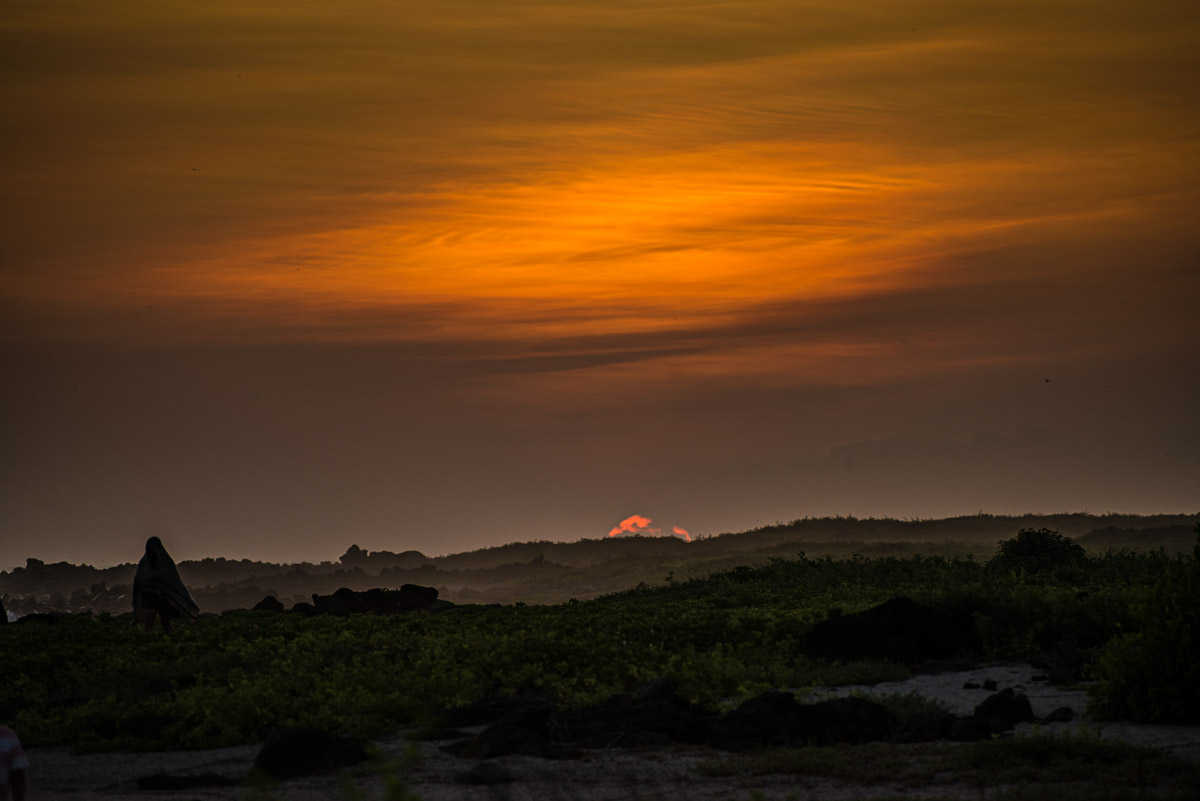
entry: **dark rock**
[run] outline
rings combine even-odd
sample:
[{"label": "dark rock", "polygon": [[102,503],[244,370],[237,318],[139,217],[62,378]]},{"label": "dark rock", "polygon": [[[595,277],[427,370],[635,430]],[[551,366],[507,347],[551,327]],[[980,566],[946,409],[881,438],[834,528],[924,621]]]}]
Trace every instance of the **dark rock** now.
[{"label": "dark rock", "polygon": [[511,782],[515,780],[511,772],[497,763],[484,761],[477,764],[470,770],[457,774],[456,778],[458,782],[471,785],[483,785],[487,786]]},{"label": "dark rock", "polygon": [[140,777],[137,781],[138,790],[182,790],[212,787],[232,787],[241,785],[241,780],[230,777],[212,773],[183,775],[159,773],[144,777]]},{"label": "dark rock", "polygon": [[969,681],[964,683],[963,689],[970,690],[976,690],[981,689],[981,685],[978,683]]},{"label": "dark rock", "polygon": [[949,739],[958,742],[971,742],[988,739],[991,735],[991,731],[984,721],[972,717],[956,718],[949,731]]},{"label": "dark rock", "polygon": [[328,772],[359,763],[368,758],[364,745],[361,741],[338,736],[321,729],[305,727],[274,728],[268,735],[261,750],[255,758],[254,767],[272,778],[282,779]]},{"label": "dark rock", "polygon": [[735,750],[767,746],[783,746],[804,741],[807,728],[803,720],[803,707],[790,692],[769,691],[746,701],[723,717],[713,735],[714,745]]},{"label": "dark rock", "polygon": [[902,709],[898,714],[889,739],[894,742],[905,743],[930,742],[949,738],[957,717],[947,710],[931,706],[908,714]]},{"label": "dark rock", "polygon": [[305,602],[299,602],[294,604],[291,610],[294,613],[306,616],[312,615],[316,613],[316,609],[312,604]]},{"label": "dark rock", "polygon": [[436,588],[404,583],[399,590],[388,590],[377,588],[359,592],[343,587],[331,594],[324,596],[313,593],[313,605],[316,613],[325,614],[345,615],[353,613],[364,613],[393,614],[411,611],[428,610],[438,601],[438,592]]},{"label": "dark rock", "polygon": [[1011,687],[1006,689],[987,698],[975,708],[973,717],[986,725],[991,732],[995,733],[1011,729],[1019,722],[1032,722],[1035,718],[1028,698],[1024,694],[1016,693]]},{"label": "dark rock", "polygon": [[1048,676],[1044,674],[1036,674],[1031,677],[1031,682],[1048,682]]},{"label": "dark rock", "polygon": [[907,598],[898,597],[863,612],[831,618],[816,625],[804,640],[803,651],[813,656],[838,659],[888,659],[909,663],[935,659],[945,659],[958,654],[977,650],[979,645],[973,620],[969,615],[952,613],[919,604]]},{"label": "dark rock", "polygon": [[1042,723],[1069,722],[1075,718],[1075,714],[1072,708],[1063,706],[1054,710],[1042,719]]},{"label": "dark rock", "polygon": [[42,623],[54,625],[60,622],[62,615],[57,613],[48,613],[37,612],[24,615],[14,622],[21,624]]},{"label": "dark rock", "polygon": [[724,717],[714,728],[711,741],[717,746],[737,750],[749,748],[808,744],[859,743],[888,739],[896,724],[895,718],[887,708],[875,702],[855,697],[839,698],[812,704],[799,704],[791,693],[770,691],[747,701]]},{"label": "dark rock", "polygon": [[998,685],[996,681],[992,679],[988,679],[983,682],[982,687],[985,691],[994,692],[998,690]]},{"label": "dark rock", "polygon": [[843,697],[822,702],[809,707],[817,723],[817,731],[814,738],[818,743],[862,743],[888,739],[896,724],[893,714],[882,704],[858,697]]},{"label": "dark rock", "polygon": [[284,606],[275,596],[267,595],[253,607],[253,611],[258,611],[281,612],[286,611]]},{"label": "dark rock", "polygon": [[643,687],[633,694],[615,695],[596,705],[562,717],[566,736],[583,745],[593,747],[662,745],[672,741],[698,743],[707,742],[713,716],[680,696],[673,680],[660,679]]},{"label": "dark rock", "polygon": [[483,759],[512,754],[518,754],[551,758],[567,758],[578,756],[577,752],[562,745],[558,740],[558,721],[553,706],[546,702],[533,701],[526,704],[511,707],[502,718],[474,736],[458,742],[442,746],[442,750],[457,756]]}]

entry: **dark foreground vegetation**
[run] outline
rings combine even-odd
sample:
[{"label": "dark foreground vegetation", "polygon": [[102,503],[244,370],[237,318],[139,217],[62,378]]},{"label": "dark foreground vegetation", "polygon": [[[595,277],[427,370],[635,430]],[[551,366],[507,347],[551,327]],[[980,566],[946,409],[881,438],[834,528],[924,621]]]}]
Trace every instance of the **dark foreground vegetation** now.
[{"label": "dark foreground vegetation", "polygon": [[[1200,722],[1200,566],[1200,545],[1187,556],[1126,552],[1089,556],[1069,540],[1049,530],[1027,530],[1008,542],[987,562],[939,557],[783,559],[696,579],[556,605],[448,606],[441,611],[332,615],[260,611],[207,615],[166,635],[135,628],[125,616],[68,615],[0,626],[6,681],[0,684],[0,713],[31,745],[66,744],[89,750],[197,748],[260,741],[272,730],[303,725],[349,737],[373,737],[412,723],[433,729],[456,724],[455,715],[524,697],[558,721],[596,720],[606,705],[632,704],[651,687],[669,687],[673,702],[719,732],[713,738],[735,738],[737,706],[769,690],[897,678],[922,670],[982,659],[1023,658],[1044,666],[1051,680],[1067,683],[1095,677],[1095,710],[1098,715],[1141,721]],[[896,737],[930,715],[928,708],[899,705],[888,710],[889,722],[877,736]],[[780,741],[822,741],[801,731]]]}]

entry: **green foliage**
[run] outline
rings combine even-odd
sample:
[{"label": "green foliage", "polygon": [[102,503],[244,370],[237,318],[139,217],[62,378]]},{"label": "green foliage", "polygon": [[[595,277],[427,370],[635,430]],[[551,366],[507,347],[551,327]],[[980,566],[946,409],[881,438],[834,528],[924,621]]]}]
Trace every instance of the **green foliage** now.
[{"label": "green foliage", "polygon": [[570,707],[586,705],[661,677],[671,677],[689,699],[717,708],[771,688],[903,679],[909,667],[883,662],[836,663],[805,656],[802,638],[835,607],[851,614],[898,595],[975,615],[989,657],[1029,657],[1069,633],[1086,646],[1098,647],[1117,634],[1155,635],[1136,611],[1155,602],[1155,583],[1170,560],[1155,555],[1114,554],[1082,562],[1070,584],[991,570],[973,560],[932,557],[775,560],[762,568],[739,568],[719,575],[554,606],[458,607],[436,614],[334,617],[244,612],[205,617],[165,635],[141,631],[116,618],[69,616],[54,624],[33,623],[0,627],[0,652],[5,654],[6,681],[0,684],[0,718],[13,722],[30,745],[69,744],[82,749],[202,748],[258,741],[275,725],[313,725],[368,739],[411,723],[435,725],[446,709],[497,696],[535,689]]},{"label": "green foliage", "polygon": [[1000,543],[998,553],[988,563],[989,568],[997,571],[1030,574],[1054,574],[1060,577],[1083,566],[1087,558],[1084,548],[1073,540],[1047,528],[1035,529],[1022,529],[1017,536]]},{"label": "green foliage", "polygon": [[1143,722],[1188,723],[1200,722],[1200,559],[1176,559],[1164,565],[1161,578],[1137,606],[1138,624],[1135,629],[1113,639],[1098,657],[1094,672],[1100,683],[1093,693],[1093,711],[1102,716]]}]

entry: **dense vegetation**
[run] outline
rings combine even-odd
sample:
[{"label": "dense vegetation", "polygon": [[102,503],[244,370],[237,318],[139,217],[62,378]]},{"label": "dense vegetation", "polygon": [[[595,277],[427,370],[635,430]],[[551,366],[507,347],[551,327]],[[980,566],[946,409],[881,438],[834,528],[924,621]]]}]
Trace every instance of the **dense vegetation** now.
[{"label": "dense vegetation", "polygon": [[1067,558],[1048,557],[1053,569],[937,557],[776,560],[765,566],[556,605],[462,606],[435,614],[321,616],[252,612],[207,615],[166,635],[143,631],[116,617],[78,615],[0,627],[6,679],[0,686],[0,721],[11,721],[31,744],[68,743],[84,748],[195,748],[258,740],[271,726],[306,723],[370,737],[408,723],[434,724],[444,709],[534,688],[567,705],[582,705],[662,676],[673,677],[689,698],[710,705],[726,704],[769,687],[796,687],[900,677],[912,666],[873,662],[838,663],[805,656],[802,639],[814,624],[832,615],[855,612],[899,595],[974,616],[986,658],[1036,657],[1068,644],[1084,656],[1101,680],[1097,708],[1111,715],[1148,719],[1200,719],[1195,683],[1200,578],[1195,557],[1124,553],[1082,558],[1066,547]]}]

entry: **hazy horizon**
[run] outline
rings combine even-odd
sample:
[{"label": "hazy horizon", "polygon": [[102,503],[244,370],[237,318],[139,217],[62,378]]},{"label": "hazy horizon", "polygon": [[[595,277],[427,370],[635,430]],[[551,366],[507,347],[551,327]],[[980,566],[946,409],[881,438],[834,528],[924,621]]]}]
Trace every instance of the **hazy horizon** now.
[{"label": "hazy horizon", "polygon": [[702,535],[824,514],[912,517],[1070,510],[1186,513],[1200,497],[1200,67],[1200,24],[1189,3],[1055,0],[804,2],[785,0],[614,2],[535,0],[261,5],[53,1],[16,4],[0,23],[4,59],[0,247],[0,366],[4,367],[0,566],[35,558],[107,564],[137,559],[147,535],[161,535],[175,558],[334,559],[346,546],[444,553],[520,540],[598,537],[634,513]]},{"label": "hazy horizon", "polygon": [[[253,555],[246,553],[206,553],[175,556],[177,561],[224,558],[234,562],[243,559],[266,563],[289,564],[335,562],[354,544],[367,552],[385,552],[400,553],[411,550],[420,551],[424,557],[435,558],[505,546],[544,542],[564,544],[633,536],[677,539],[683,542],[697,542],[722,535],[751,533],[760,528],[791,524],[801,520],[834,520],[840,518],[854,518],[861,522],[876,520],[894,520],[930,522],[961,518],[966,522],[976,516],[1021,518],[1026,516],[1041,517],[1080,515],[1105,516],[1174,516],[1199,517],[1200,513],[1194,510],[1168,510],[1148,512],[1134,512],[1126,510],[1094,511],[1085,510],[1067,511],[1036,510],[1025,512],[993,512],[979,510],[971,513],[960,513],[917,518],[903,518],[887,515],[858,516],[847,514],[814,515],[786,520],[759,521],[742,527],[715,531],[691,531],[689,540],[670,532],[670,527],[658,528],[660,521],[652,521],[655,527],[605,535],[584,534],[578,537],[516,539],[500,542],[486,536],[476,545],[469,544],[450,550],[429,550],[416,547],[395,547],[364,545],[360,542],[330,543],[332,551],[302,558],[284,555],[271,557]],[[123,564],[136,564],[142,554],[140,550],[135,555],[104,561],[92,561],[68,558],[52,559],[33,554],[27,556],[49,563],[62,562],[85,564],[101,569]],[[0,572],[27,566],[24,559],[18,564],[0,564]],[[1012,534],[1016,534],[1020,528],[1014,527]]]}]

